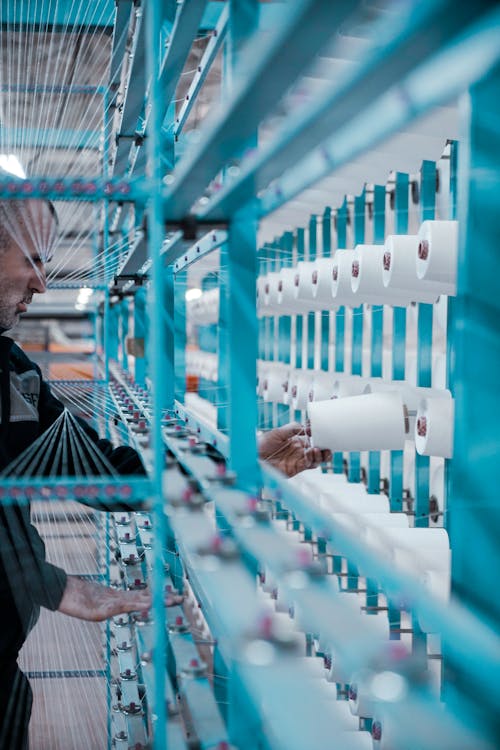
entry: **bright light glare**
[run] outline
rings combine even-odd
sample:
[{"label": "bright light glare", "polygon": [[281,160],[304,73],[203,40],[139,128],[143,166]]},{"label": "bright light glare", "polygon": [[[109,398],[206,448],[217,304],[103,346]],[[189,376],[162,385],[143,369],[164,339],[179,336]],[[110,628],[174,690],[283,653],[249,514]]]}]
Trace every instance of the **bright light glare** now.
[{"label": "bright light glare", "polygon": [[370,687],[373,695],[380,700],[390,702],[395,702],[401,700],[405,695],[407,691],[407,686],[406,679],[400,674],[390,671],[383,671],[372,678]]},{"label": "bright light glare", "polygon": [[93,293],[93,289],[86,287],[82,287],[79,291],[77,301],[75,305],[76,309],[83,309],[84,306],[87,305]]},{"label": "bright light glare", "polygon": [[0,154],[0,168],[9,173],[22,179],[26,179],[27,176],[22,165],[14,154]]},{"label": "bright light glare", "polygon": [[186,301],[192,301],[198,299],[202,296],[202,290],[199,288],[192,288],[188,290],[187,289],[185,296]]}]

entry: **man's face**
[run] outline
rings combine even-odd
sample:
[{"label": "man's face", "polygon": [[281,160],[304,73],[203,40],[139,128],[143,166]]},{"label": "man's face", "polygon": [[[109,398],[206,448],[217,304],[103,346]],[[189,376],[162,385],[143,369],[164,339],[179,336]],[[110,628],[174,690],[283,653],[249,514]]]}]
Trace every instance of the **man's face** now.
[{"label": "man's face", "polygon": [[34,220],[41,217],[40,208],[32,204],[26,208],[26,222],[19,223],[14,232],[4,232],[3,246],[0,252],[0,328],[4,330],[10,329],[18,322],[20,313],[26,312],[34,293],[44,293],[46,289],[46,280],[44,264],[46,253],[41,251],[39,235],[34,232]]}]

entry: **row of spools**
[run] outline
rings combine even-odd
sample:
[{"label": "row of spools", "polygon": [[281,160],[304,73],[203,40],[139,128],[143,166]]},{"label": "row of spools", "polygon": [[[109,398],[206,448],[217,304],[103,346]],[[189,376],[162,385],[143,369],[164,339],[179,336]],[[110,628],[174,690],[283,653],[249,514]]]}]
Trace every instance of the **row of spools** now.
[{"label": "row of spools", "polygon": [[458,230],[457,221],[426,221],[421,225],[418,235],[389,235],[383,245],[358,245],[353,249],[338,249],[332,257],[322,257],[312,261],[299,262],[295,267],[286,267],[259,277],[257,285],[259,315],[300,314],[312,311],[336,309],[342,306],[356,307],[362,304],[401,306],[405,307],[414,302],[435,303],[440,295],[456,295],[456,281]]},{"label": "row of spools", "polygon": [[430,388],[413,386],[406,381],[388,381],[381,378],[366,378],[356,375],[296,369],[279,362],[262,362],[258,363],[258,394],[264,401],[286,404],[297,410],[307,409],[314,444],[318,447],[338,451],[403,450],[406,440],[414,440],[416,449],[420,454],[451,458],[453,450],[453,433],[454,401],[449,390],[442,388]]},{"label": "row of spools", "polygon": [[[424,221],[417,235],[389,235],[383,245],[358,245],[353,249],[339,249],[330,257],[320,257],[313,261],[302,261],[293,267],[285,267],[258,277],[257,282],[257,308],[259,316],[302,314],[313,311],[337,309],[342,306],[356,307],[361,304],[386,305],[405,307],[413,302],[434,303],[442,295],[456,295],[456,283],[458,226],[456,221]],[[192,322],[201,325],[216,323],[219,317],[219,288],[214,287],[188,303],[187,314]]]}]

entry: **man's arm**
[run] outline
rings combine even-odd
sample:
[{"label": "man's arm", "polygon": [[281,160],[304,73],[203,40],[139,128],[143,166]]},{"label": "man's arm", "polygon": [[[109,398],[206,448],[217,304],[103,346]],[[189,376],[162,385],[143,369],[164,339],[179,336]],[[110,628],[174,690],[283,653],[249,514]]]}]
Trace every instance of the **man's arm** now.
[{"label": "man's arm", "polygon": [[[68,576],[65,590],[58,609],[62,613],[81,619],[91,621],[102,621],[119,614],[135,611],[142,612],[149,610],[152,604],[150,591],[146,589],[129,591],[121,589],[115,589],[107,587],[72,576]],[[183,596],[171,594],[165,600],[165,606],[172,606],[182,603]]]},{"label": "man's arm", "polygon": [[268,462],[287,476],[291,477],[304,470],[314,468],[324,462],[331,460],[331,451],[311,447],[310,436],[307,427],[296,422],[294,422],[268,431],[260,435],[258,444],[259,458]]}]

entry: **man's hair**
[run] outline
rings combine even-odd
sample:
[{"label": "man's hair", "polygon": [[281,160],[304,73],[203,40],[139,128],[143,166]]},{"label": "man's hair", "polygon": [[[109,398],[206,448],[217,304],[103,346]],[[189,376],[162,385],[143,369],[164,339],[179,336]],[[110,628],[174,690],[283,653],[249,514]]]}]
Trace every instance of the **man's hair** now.
[{"label": "man's hair", "polygon": [[59,228],[59,222],[56,210],[52,202],[48,199],[28,198],[23,200],[0,200],[0,255],[6,250],[10,242],[16,238],[13,236],[23,228],[27,228],[29,233],[30,229],[29,222],[33,220],[29,215],[29,208],[30,204],[37,203],[47,206],[50,214],[55,224],[55,235]]}]

